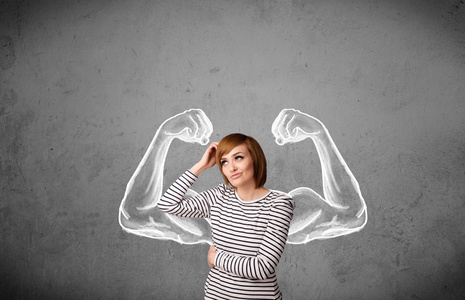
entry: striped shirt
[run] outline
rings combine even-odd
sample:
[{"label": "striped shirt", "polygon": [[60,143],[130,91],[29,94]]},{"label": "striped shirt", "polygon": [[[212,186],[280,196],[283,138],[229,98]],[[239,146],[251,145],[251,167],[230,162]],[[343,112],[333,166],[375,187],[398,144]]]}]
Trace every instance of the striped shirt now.
[{"label": "striped shirt", "polygon": [[205,299],[282,299],[275,272],[276,267],[279,261],[285,246],[295,203],[289,196],[277,191],[271,191],[264,197],[250,201],[242,201],[233,188],[228,188],[223,184],[203,192],[196,196],[184,199],[184,195],[198,177],[189,171],[185,171],[171,186],[159,201],[158,206],[164,212],[183,217],[211,218],[212,239],[217,251],[214,263],[215,267],[210,269],[205,286]]}]

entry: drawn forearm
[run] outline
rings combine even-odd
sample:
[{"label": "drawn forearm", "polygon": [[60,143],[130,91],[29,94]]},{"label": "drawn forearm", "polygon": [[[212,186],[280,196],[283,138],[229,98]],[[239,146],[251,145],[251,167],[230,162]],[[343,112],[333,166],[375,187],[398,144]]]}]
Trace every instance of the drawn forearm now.
[{"label": "drawn forearm", "polygon": [[366,209],[366,205],[361,193],[359,185],[356,179],[347,165],[336,146],[326,128],[319,133],[311,137],[314,142],[320,158],[322,174],[324,199],[327,203],[336,208],[341,210],[342,214],[348,216],[360,218]]},{"label": "drawn forearm", "polygon": [[120,207],[120,218],[132,219],[132,222],[138,221],[145,223],[149,220],[148,217],[156,205],[162,194],[163,188],[163,172],[165,160],[173,137],[166,135],[163,131],[163,127],[160,127],[153,139],[148,149],[136,170],[127,185],[125,194]]}]

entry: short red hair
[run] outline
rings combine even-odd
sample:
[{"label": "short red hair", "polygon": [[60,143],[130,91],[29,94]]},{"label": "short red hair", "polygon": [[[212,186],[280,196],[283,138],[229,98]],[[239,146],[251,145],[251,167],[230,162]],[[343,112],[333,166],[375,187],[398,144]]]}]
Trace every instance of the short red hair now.
[{"label": "short red hair", "polygon": [[226,185],[230,184],[226,176],[224,175],[220,161],[222,157],[232,151],[236,147],[240,145],[245,144],[250,152],[253,162],[253,166],[254,172],[253,176],[255,183],[256,189],[263,187],[265,183],[267,178],[267,174],[266,159],[263,151],[261,147],[257,141],[253,138],[239,133],[233,133],[223,138],[218,145],[216,152],[216,161],[218,165]]}]

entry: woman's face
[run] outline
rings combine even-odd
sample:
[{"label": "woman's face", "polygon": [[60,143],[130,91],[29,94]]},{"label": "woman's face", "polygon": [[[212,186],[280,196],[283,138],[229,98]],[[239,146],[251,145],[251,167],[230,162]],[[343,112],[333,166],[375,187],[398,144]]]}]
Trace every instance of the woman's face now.
[{"label": "woman's face", "polygon": [[223,173],[227,178],[232,185],[237,188],[243,186],[251,186],[255,187],[253,163],[252,157],[246,145],[247,144],[241,144],[232,149],[229,153],[224,155],[220,160],[221,165]]}]

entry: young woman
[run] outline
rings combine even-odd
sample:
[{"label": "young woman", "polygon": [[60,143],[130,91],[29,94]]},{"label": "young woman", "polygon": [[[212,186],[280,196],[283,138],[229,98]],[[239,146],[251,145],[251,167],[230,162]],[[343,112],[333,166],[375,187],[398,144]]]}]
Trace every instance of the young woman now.
[{"label": "young woman", "polygon": [[[213,244],[210,248],[207,260],[211,268],[205,286],[205,299],[282,299],[275,273],[275,269],[284,250],[293,213],[294,201],[288,196],[282,193],[268,190],[264,186],[266,179],[266,160],[260,145],[251,137],[240,134],[231,134],[222,139],[220,143],[212,143],[206,151],[200,161],[176,180],[158,202],[158,207],[164,212],[182,217],[210,218]],[[184,198],[187,191],[203,171],[214,166],[218,165],[225,182],[194,197]]]}]

